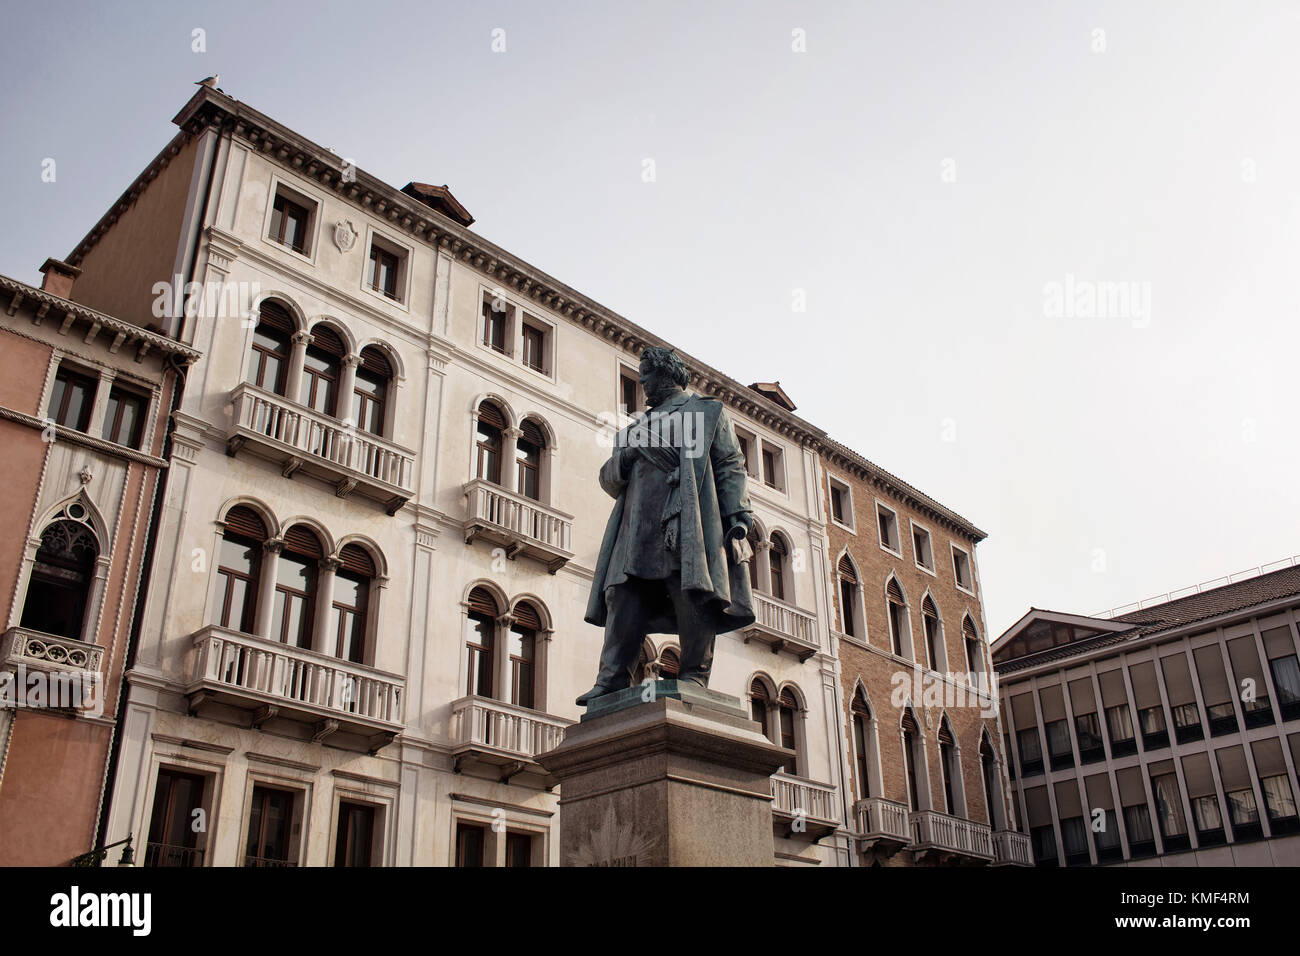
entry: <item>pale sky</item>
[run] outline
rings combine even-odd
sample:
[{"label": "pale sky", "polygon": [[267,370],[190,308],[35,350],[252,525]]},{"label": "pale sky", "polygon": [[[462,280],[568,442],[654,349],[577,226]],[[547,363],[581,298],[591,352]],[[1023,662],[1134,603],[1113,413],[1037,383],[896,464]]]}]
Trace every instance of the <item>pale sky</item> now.
[{"label": "pale sky", "polygon": [[[992,637],[1032,605],[1086,614],[1299,553],[1296,513],[1300,453],[1294,420],[1299,340],[1300,2],[844,3],[224,3],[46,3],[6,11],[6,55],[0,59],[0,272],[34,283],[45,256],[64,257],[176,130],[170,121],[202,77],[219,71],[223,90],[392,184],[445,182],[475,217],[474,230],[742,382],[780,380],[806,419],[988,531],[977,552]],[[1136,293],[1122,315],[1081,314],[1101,282]],[[1053,311],[1052,293],[1069,289],[1073,308]],[[43,159],[56,159],[56,182],[41,182]],[[194,29],[205,30],[206,53],[192,51]]]}]

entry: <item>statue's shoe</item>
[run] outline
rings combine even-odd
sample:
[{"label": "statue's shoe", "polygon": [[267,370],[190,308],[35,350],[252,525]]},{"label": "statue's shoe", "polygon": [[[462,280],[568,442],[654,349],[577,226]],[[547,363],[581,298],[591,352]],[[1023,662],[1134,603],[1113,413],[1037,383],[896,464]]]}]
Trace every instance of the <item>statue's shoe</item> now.
[{"label": "statue's shoe", "polygon": [[615,687],[609,687],[598,683],[585,693],[580,696],[576,699],[576,704],[580,706],[587,706],[593,699],[615,692],[621,688]]}]

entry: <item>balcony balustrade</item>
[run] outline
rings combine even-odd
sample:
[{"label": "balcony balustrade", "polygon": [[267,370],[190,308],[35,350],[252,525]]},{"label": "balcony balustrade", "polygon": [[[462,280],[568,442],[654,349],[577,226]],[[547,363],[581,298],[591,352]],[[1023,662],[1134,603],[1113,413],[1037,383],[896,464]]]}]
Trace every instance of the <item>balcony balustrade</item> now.
[{"label": "balcony balustrade", "polygon": [[836,790],[834,786],[778,771],[771,778],[772,786],[774,827],[781,835],[815,841],[835,830],[839,824],[839,815],[836,811]]},{"label": "balcony balustrade", "polygon": [[389,515],[393,514],[413,495],[415,453],[362,429],[345,426],[342,422],[246,382],[232,391],[232,422],[227,434],[227,454],[234,456],[243,448],[279,463],[286,478],[300,471],[331,483],[340,498],[355,492],[381,502]]},{"label": "balcony balustrade", "polygon": [[793,654],[802,662],[820,650],[815,615],[778,601],[766,595],[755,592],[753,598],[756,621],[743,630],[745,644],[753,641],[769,646],[774,654],[784,650]]},{"label": "balcony balustrade", "polygon": [[881,798],[866,798],[855,803],[855,812],[861,848],[865,850],[871,849],[889,855],[910,843],[912,838],[909,819],[910,811],[906,805]]},{"label": "balcony balustrade", "polygon": [[22,665],[27,669],[53,673],[100,672],[103,647],[22,627],[14,627],[4,632],[0,640],[0,665],[7,669]]},{"label": "balcony balustrade", "polygon": [[451,736],[456,772],[487,767],[502,782],[515,782],[551,788],[555,781],[535,760],[535,756],[555,748],[561,743],[570,721],[534,710],[480,696],[467,696],[451,704]]},{"label": "balcony balustrade", "polygon": [[505,548],[507,557],[512,559],[521,554],[539,561],[553,574],[573,557],[571,538],[573,517],[483,479],[475,479],[463,486],[466,497],[466,517],[463,525],[466,544],[480,536]]},{"label": "balcony balustrade", "polygon": [[273,717],[312,724],[314,739],[347,747],[349,735],[365,738],[366,749],[372,752],[389,743],[403,728],[404,677],[318,653],[211,625],[192,635],[195,652],[192,681],[186,688],[193,710],[214,701],[254,712],[251,726],[257,727]]},{"label": "balcony balustrade", "polygon": [[1031,843],[1028,834],[1009,830],[996,830],[992,835],[994,858],[994,865],[1012,865],[1029,866],[1033,865]]},{"label": "balcony balustrade", "polygon": [[919,811],[911,813],[912,844],[909,848],[918,857],[932,853],[938,854],[941,859],[953,862],[992,862],[994,855],[991,828],[983,824],[935,811]]}]

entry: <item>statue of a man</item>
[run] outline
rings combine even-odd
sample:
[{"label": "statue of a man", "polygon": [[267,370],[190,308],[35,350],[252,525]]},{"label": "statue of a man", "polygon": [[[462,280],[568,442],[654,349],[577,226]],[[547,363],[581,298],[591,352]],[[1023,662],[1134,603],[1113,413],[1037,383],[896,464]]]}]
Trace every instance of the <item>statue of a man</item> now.
[{"label": "statue of a man", "polygon": [[680,679],[707,687],[717,634],[748,626],[755,620],[747,562],[753,556],[745,541],[752,527],[745,461],[722,402],[683,391],[690,377],[684,362],[670,348],[646,347],[640,362],[640,379],[649,409],[615,436],[613,454],[600,470],[600,486],[616,500],[602,543],[585,620],[606,629],[596,684],[576,701],[580,705],[631,685],[647,633],[679,634],[681,643]]}]

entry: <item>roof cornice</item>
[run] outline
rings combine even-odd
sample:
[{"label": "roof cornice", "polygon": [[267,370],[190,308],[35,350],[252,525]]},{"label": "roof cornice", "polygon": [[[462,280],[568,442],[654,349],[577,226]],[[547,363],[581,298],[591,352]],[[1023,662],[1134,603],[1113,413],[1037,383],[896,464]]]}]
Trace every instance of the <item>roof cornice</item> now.
[{"label": "roof cornice", "polygon": [[210,129],[239,138],[257,150],[419,240],[465,263],[496,282],[503,290],[528,297],[552,313],[583,327],[636,358],[648,345],[675,349],[691,371],[691,385],[794,442],[828,456],[858,476],[888,488],[909,503],[977,542],[987,535],[959,515],[834,440],[822,430],[760,394],[489,241],[409,195],[354,166],[348,166],[340,156],[298,134],[256,110],[214,89],[201,86],[172,120],[182,130],[67,260],[75,265],[104,230],[111,225],[188,138]]},{"label": "roof cornice", "polygon": [[128,321],[111,316],[6,276],[0,275],[0,294],[8,298],[7,313],[12,316],[24,304],[33,311],[33,320],[38,322],[51,312],[60,313],[61,331],[65,331],[77,321],[84,321],[92,327],[85,338],[89,342],[102,329],[114,336],[108,350],[115,353],[124,345],[128,348],[137,347],[136,361],[141,361],[151,349],[179,356],[189,362],[197,360],[201,353],[176,340],[142,328]]}]

